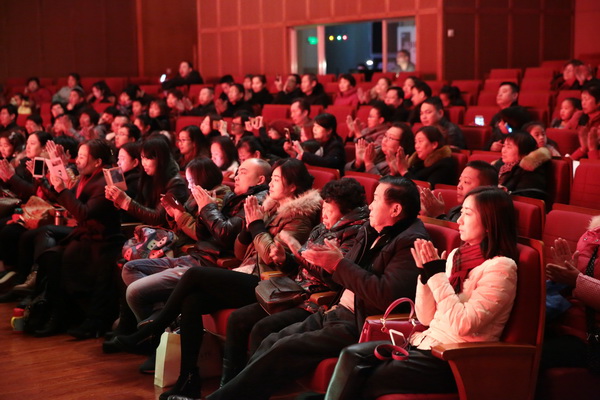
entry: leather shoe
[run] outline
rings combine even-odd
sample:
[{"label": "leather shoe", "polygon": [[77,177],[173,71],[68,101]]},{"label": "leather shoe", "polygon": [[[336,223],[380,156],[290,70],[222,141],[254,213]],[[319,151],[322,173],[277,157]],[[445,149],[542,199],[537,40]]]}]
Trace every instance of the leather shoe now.
[{"label": "leather shoe", "polygon": [[156,352],[154,352],[145,362],[140,365],[139,370],[142,374],[154,374],[155,372],[156,356]]},{"label": "leather shoe", "polygon": [[44,327],[35,331],[34,334],[35,337],[46,337],[50,336],[55,335],[61,332],[63,328],[59,318],[55,315],[51,315],[47,322],[45,323]]},{"label": "leather shoe", "polygon": [[159,397],[160,400],[165,400],[174,398],[201,399],[201,380],[197,369],[193,372],[180,374],[179,378],[173,387],[169,390],[162,393]]},{"label": "leather shoe", "polygon": [[104,334],[105,330],[103,326],[105,325],[101,320],[93,319],[86,319],[80,326],[68,330],[67,333],[72,336],[79,340],[83,340],[93,338],[99,338]]}]

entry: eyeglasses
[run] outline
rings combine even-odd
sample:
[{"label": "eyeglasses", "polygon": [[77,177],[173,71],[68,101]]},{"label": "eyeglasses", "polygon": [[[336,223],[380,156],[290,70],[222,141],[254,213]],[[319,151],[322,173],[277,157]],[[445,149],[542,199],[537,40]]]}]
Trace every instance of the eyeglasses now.
[{"label": "eyeglasses", "polygon": [[177,139],[178,144],[179,143],[186,142],[191,142],[191,139]]},{"label": "eyeglasses", "polygon": [[385,136],[384,134],[384,139],[390,140],[393,141],[400,141],[400,139],[399,138],[395,138],[390,136],[386,134]]},{"label": "eyeglasses", "polygon": [[243,125],[240,123],[235,123],[233,121],[230,125],[233,127],[240,127]]}]

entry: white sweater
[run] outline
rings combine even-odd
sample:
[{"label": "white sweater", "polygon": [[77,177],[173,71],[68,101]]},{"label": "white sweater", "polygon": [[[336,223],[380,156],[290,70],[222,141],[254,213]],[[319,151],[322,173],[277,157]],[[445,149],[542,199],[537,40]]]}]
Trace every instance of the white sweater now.
[{"label": "white sweater", "polygon": [[416,297],[416,315],[420,322],[430,328],[412,336],[410,342],[419,349],[426,350],[439,343],[498,341],[510,314],[516,293],[517,267],[513,260],[505,257],[498,257],[488,260],[470,271],[464,282],[462,292],[457,295],[449,282],[456,248],[451,253],[446,263],[446,272],[434,274],[424,286],[418,279]]}]

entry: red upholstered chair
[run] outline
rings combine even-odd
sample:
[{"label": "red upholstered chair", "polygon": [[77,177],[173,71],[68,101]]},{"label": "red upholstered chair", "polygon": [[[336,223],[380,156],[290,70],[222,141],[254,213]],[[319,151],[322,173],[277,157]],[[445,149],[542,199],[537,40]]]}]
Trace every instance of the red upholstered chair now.
[{"label": "red upholstered chair", "polygon": [[513,82],[517,84],[519,83],[517,78],[491,78],[485,80],[483,88],[484,91],[497,91],[501,83],[504,82],[508,81],[509,82]]},{"label": "red upholstered chair", "polygon": [[189,116],[182,116],[178,118],[177,118],[175,130],[177,134],[180,130],[187,126],[192,125],[200,126],[205,117]]},{"label": "red upholstered chair", "polygon": [[466,92],[471,94],[475,99],[482,87],[482,80],[452,80],[452,86],[458,87],[461,92]]},{"label": "red upholstered chair", "polygon": [[349,115],[354,118],[356,110],[353,106],[332,106],[326,107],[325,112],[334,115],[336,119],[337,123],[337,131],[338,135],[345,139],[348,134],[348,128],[346,122],[347,116]]},{"label": "red upholstered chair", "polygon": [[368,121],[368,116],[372,107],[367,105],[362,105],[364,106],[360,106],[356,112],[356,116],[360,121],[366,125]]},{"label": "red upholstered chair", "polygon": [[392,394],[379,397],[377,400],[400,400],[483,399],[488,400],[503,399],[533,399],[535,389],[542,341],[545,315],[545,281],[542,242],[532,240],[520,239],[523,244],[518,244],[519,256],[518,266],[517,293],[512,312],[500,342],[492,343],[472,343],[450,344],[436,346],[431,350],[434,355],[449,362],[457,382],[458,393],[448,394]]},{"label": "red upholstered chair", "polygon": [[517,227],[519,236],[536,239],[541,239],[543,227],[542,222],[542,213],[538,207],[532,204],[515,200],[513,203],[515,208],[517,220]]},{"label": "red upholstered chair", "polygon": [[445,109],[445,113],[447,117],[450,121],[451,122],[457,125],[459,125],[463,123],[466,107],[462,106],[452,106]]},{"label": "red upholstered chair", "polygon": [[323,84],[336,81],[336,75],[334,74],[327,74],[323,75],[317,75],[317,79],[319,83]]},{"label": "red upholstered chair", "polygon": [[551,68],[555,70],[556,71],[560,71],[567,62],[569,60],[563,59],[561,60],[545,60],[541,62],[540,67],[547,68]]},{"label": "red upholstered chair", "polygon": [[454,151],[451,153],[452,158],[456,159],[457,163],[457,172],[456,176],[459,177],[462,171],[465,167],[468,162],[468,160],[470,153],[468,150],[461,150],[460,152]]},{"label": "red upholstered chair", "polygon": [[545,79],[549,82],[553,79],[555,72],[555,68],[539,67],[529,67],[525,69],[524,81],[526,78]]},{"label": "red upholstered chair", "polygon": [[475,125],[475,116],[482,116],[484,119],[484,125],[488,125],[496,113],[497,114],[499,112],[499,108],[496,106],[472,106],[467,109],[465,115],[464,121],[465,125]]},{"label": "red upholstered chair", "polygon": [[344,145],[346,157],[346,162],[354,161],[356,156],[355,149],[355,143],[353,142],[349,142]]},{"label": "red upholstered chair", "polygon": [[447,85],[447,81],[433,80],[425,80],[424,82],[428,84],[430,87],[432,91],[432,95],[434,96],[438,96],[442,87],[446,85]]},{"label": "red upholstered chair", "polygon": [[520,88],[522,90],[532,91],[549,90],[551,87],[551,78],[537,77],[525,77],[522,82]]},{"label": "red upholstered chair", "polygon": [[370,204],[373,200],[374,192],[379,183],[380,176],[378,175],[362,172],[349,171],[345,171],[345,177],[357,179],[356,180],[364,187],[366,196],[367,204]]},{"label": "red upholstered chair", "polygon": [[321,105],[311,105],[310,108],[310,112],[309,116],[312,118],[313,118],[322,113],[323,113],[324,107]]},{"label": "red upholstered chair", "polygon": [[161,92],[161,85],[155,84],[142,84],[144,85],[139,85],[141,90],[145,93],[151,96],[156,96],[160,94]]},{"label": "red upholstered chair", "polygon": [[521,76],[521,68],[498,68],[496,69],[491,69],[489,77],[491,79],[499,79],[508,80],[513,79],[520,80]]},{"label": "red upholstered chair", "polygon": [[570,193],[573,182],[573,161],[569,158],[555,158],[551,160],[551,169],[553,178],[549,180],[549,191],[550,195],[553,200],[553,203],[560,203],[567,204],[569,203]]},{"label": "red upholstered chair", "polygon": [[94,110],[100,114],[102,114],[107,107],[111,106],[111,103],[103,103],[95,102],[92,107],[93,107]]},{"label": "red upholstered chair", "polygon": [[[376,83],[377,81],[383,77],[389,78],[392,82],[396,80],[396,76],[395,73],[391,72],[374,72],[370,81]],[[412,73],[410,73],[406,76],[408,76],[412,75]],[[406,77],[403,78],[406,79]]]},{"label": "red upholstered chair", "polygon": [[491,164],[495,161],[501,158],[501,153],[499,152],[486,151],[478,150],[473,150],[473,151],[469,157],[469,161],[478,160],[486,161],[487,162]]},{"label": "red upholstered chair", "polygon": [[556,142],[558,146],[558,150],[562,155],[571,154],[580,147],[578,132],[577,130],[553,128],[546,128],[546,134],[548,138]]},{"label": "red upholstered chair", "polygon": [[600,161],[596,160],[589,160],[583,159],[577,168],[574,177],[570,200],[570,204],[578,206],[596,209],[600,209]]},{"label": "red upholstered chair", "polygon": [[336,169],[322,167],[312,166],[307,165],[308,172],[315,178],[313,184],[313,189],[320,189],[328,182],[332,180],[336,180],[340,178],[340,172]]},{"label": "red upholstered chair", "polygon": [[467,149],[472,150],[482,150],[490,138],[491,136],[491,126],[469,126],[461,125],[460,127],[463,133],[464,138],[466,143]]},{"label": "red upholstered chair", "polygon": [[271,104],[264,104],[262,111],[262,115],[265,122],[270,122],[276,120],[283,120],[289,118],[289,111],[290,107],[289,105]]},{"label": "red upholstered chair", "polygon": [[451,222],[428,217],[421,216],[419,217],[423,222],[431,240],[439,251],[440,252],[445,251],[449,254],[454,249],[460,246],[461,242],[458,230],[458,224]]},{"label": "red upholstered chair", "polygon": [[554,262],[550,248],[556,239],[561,237],[567,241],[572,252],[576,251],[576,245],[580,237],[586,230],[592,216],[600,215],[600,211],[592,209],[563,204],[555,203],[552,210],[547,214],[542,239],[545,242],[546,262]]},{"label": "red upholstered chair", "polygon": [[441,184],[436,184],[433,193],[437,196],[441,195],[444,200],[445,212],[448,213],[450,209],[458,205],[459,205],[456,195],[456,186]]},{"label": "red upholstered chair", "polygon": [[497,110],[496,98],[497,94],[497,89],[495,90],[487,90],[480,92],[478,98],[477,102],[477,106],[483,106],[496,107]]}]

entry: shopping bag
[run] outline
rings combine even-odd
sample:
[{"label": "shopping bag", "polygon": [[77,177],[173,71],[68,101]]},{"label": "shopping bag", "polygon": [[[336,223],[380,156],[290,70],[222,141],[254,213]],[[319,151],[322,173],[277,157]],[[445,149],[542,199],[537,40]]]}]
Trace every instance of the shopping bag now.
[{"label": "shopping bag", "polygon": [[161,336],[160,343],[156,351],[155,377],[154,380],[155,385],[163,388],[175,384],[178,378],[180,370],[181,350],[180,339],[180,335],[170,332],[164,332]]}]

